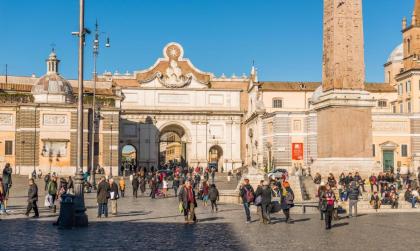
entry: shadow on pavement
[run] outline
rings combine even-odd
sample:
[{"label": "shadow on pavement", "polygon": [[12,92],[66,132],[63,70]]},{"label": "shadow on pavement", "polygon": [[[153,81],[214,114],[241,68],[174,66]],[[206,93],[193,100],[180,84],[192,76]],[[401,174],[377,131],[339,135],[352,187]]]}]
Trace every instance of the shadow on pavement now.
[{"label": "shadow on pavement", "polygon": [[191,225],[187,225],[180,223],[159,223],[149,222],[145,223],[135,222],[91,222],[87,228],[83,228],[68,230],[60,230],[56,227],[52,226],[53,221],[42,221],[23,219],[1,220],[2,229],[0,236],[1,240],[11,240],[8,245],[7,250],[87,250],[88,248],[94,250],[203,250],[207,249],[230,250],[247,250],[246,246],[241,242],[240,237],[235,235],[234,231],[229,224],[221,223],[212,223]]}]

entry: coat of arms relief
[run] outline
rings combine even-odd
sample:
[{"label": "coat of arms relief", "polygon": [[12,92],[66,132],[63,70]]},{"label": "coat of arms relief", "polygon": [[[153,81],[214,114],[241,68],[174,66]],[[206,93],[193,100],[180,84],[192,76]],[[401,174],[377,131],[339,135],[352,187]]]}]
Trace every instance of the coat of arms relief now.
[{"label": "coat of arms relief", "polygon": [[189,85],[191,82],[193,77],[193,73],[183,74],[182,70],[178,65],[177,61],[171,59],[169,65],[164,74],[160,74],[160,76],[158,76],[160,83],[166,87],[171,88],[180,88]]}]

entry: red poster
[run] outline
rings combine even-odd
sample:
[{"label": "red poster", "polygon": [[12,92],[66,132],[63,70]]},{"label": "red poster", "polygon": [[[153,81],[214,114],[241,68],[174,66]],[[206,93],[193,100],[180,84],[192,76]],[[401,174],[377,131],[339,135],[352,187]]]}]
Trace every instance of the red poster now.
[{"label": "red poster", "polygon": [[292,160],[303,160],[303,143],[292,143]]}]

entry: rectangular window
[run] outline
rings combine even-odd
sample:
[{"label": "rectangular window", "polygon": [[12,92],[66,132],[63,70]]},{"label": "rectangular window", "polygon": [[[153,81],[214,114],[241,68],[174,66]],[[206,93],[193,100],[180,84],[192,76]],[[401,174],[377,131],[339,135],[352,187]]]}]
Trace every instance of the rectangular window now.
[{"label": "rectangular window", "polygon": [[13,155],[13,141],[5,141],[5,155]]},{"label": "rectangular window", "polygon": [[381,108],[386,108],[387,106],[387,101],[385,100],[379,100],[378,103],[378,107]]},{"label": "rectangular window", "polygon": [[372,147],[372,156],[375,157],[376,155],[375,148],[375,144],[373,144]]},{"label": "rectangular window", "polygon": [[283,106],[283,102],[282,102],[283,100],[278,98],[274,98],[276,99],[273,99],[273,108],[282,108]]},{"label": "rectangular window", "polygon": [[403,105],[404,104],[400,103],[400,113],[401,113],[405,112],[403,110]]},{"label": "rectangular window", "polygon": [[393,113],[396,113],[397,112],[396,107],[396,105],[393,105],[392,108]]},{"label": "rectangular window", "polygon": [[411,103],[409,100],[407,103],[407,112],[410,113],[411,113]]},{"label": "rectangular window", "polygon": [[398,86],[398,95],[402,95],[403,89],[402,91],[403,87],[401,82]]},{"label": "rectangular window", "polygon": [[293,123],[293,131],[297,132],[301,132],[302,131],[301,120],[294,120]]},{"label": "rectangular window", "polygon": [[408,150],[407,145],[403,144],[402,146],[401,144],[401,156],[403,157],[407,157],[408,155]]},{"label": "rectangular window", "polygon": [[411,91],[411,81],[407,81],[406,84],[406,92],[409,94]]},{"label": "rectangular window", "polygon": [[99,142],[95,142],[94,145],[94,156],[98,156],[99,154]]}]

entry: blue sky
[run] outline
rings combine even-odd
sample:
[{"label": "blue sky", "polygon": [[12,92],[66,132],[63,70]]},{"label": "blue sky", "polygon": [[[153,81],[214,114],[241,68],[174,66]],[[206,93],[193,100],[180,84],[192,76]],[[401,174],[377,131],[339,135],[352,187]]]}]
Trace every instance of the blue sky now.
[{"label": "blue sky", "polygon": [[[225,75],[249,73],[253,59],[258,67],[260,80],[287,81],[320,81],[322,73],[322,22],[323,0],[130,0],[86,0],[86,27],[93,29],[96,17],[103,31],[109,33],[112,45],[110,49],[101,48],[98,70],[101,74],[104,70],[124,72],[149,68],[162,53],[162,49],[168,42],[175,41],[183,45],[187,57],[201,70]],[[0,74],[4,74],[4,64],[9,64],[9,75],[29,75],[34,73],[38,76],[45,73],[45,60],[54,43],[58,55],[61,60],[61,74],[67,78],[75,78],[77,74],[77,40],[70,32],[78,30],[78,0],[0,0]],[[401,42],[401,20],[403,16],[411,16],[414,0],[364,0],[365,48],[367,81],[383,81],[383,65],[392,49]],[[92,35],[87,39],[86,54],[86,78],[90,78],[92,70]]]}]

